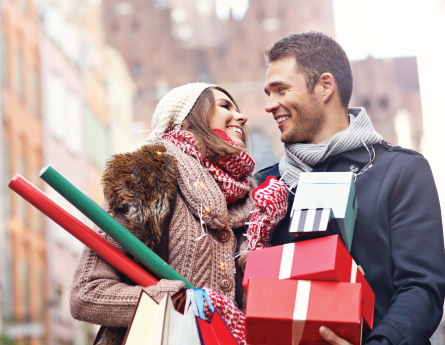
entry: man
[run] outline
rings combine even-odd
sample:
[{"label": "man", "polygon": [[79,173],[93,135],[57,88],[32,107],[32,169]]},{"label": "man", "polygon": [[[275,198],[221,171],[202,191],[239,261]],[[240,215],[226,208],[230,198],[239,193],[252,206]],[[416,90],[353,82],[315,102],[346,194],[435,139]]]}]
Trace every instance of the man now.
[{"label": "man", "polygon": [[[386,143],[374,129],[364,108],[348,108],[353,82],[350,63],[340,45],[331,38],[321,33],[311,32],[285,36],[264,52],[269,64],[264,91],[269,97],[265,110],[277,120],[286,154],[279,163],[260,172],[258,178],[261,182],[268,176],[282,177],[287,186],[295,189],[301,172],[319,171],[352,171],[356,177],[358,211],[351,253],[354,259],[365,270],[365,276],[376,295],[374,326],[372,331],[363,332],[363,343],[368,345],[427,344],[442,318],[445,287],[445,257],[440,206],[434,181],[428,162],[419,153]],[[294,195],[290,192],[288,212],[273,234],[272,246],[292,242],[288,230]],[[329,344],[342,345],[350,344],[325,327],[320,327],[320,334]]]}]

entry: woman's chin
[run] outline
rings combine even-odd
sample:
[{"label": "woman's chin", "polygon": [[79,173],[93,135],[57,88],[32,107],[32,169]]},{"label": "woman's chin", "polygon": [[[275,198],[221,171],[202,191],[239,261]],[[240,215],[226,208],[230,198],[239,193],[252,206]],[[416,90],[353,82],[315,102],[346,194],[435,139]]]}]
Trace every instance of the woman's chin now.
[{"label": "woman's chin", "polygon": [[241,149],[245,149],[245,145],[243,141],[238,139],[234,140],[236,139],[232,139]]},{"label": "woman's chin", "polygon": [[231,133],[227,133],[228,137],[237,144],[240,148],[245,149],[245,145],[242,139],[241,140],[237,134],[234,134],[232,137]]}]

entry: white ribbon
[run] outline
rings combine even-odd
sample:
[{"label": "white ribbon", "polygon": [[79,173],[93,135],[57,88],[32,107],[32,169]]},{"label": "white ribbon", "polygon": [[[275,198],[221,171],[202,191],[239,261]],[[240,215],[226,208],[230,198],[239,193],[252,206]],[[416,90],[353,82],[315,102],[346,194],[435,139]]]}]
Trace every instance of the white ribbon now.
[{"label": "white ribbon", "polygon": [[190,307],[191,307],[194,313],[194,315],[199,317],[199,314],[195,299],[193,291],[193,289],[187,289],[186,292],[186,300],[184,310],[184,314],[185,316],[187,312]]},{"label": "white ribbon", "polygon": [[352,283],[356,283],[356,280],[358,267],[355,261],[352,258],[351,278],[350,279],[351,284]]},{"label": "white ribbon", "polygon": [[277,278],[281,280],[284,279],[289,279],[291,276],[291,272],[293,260],[295,245],[295,243],[290,243],[283,245],[283,249],[280,267],[279,278]]},{"label": "white ribbon", "polygon": [[309,300],[311,284],[311,281],[299,280],[298,282],[296,296],[293,316],[292,335],[292,344],[297,345],[300,343],[303,333],[307,316]]}]

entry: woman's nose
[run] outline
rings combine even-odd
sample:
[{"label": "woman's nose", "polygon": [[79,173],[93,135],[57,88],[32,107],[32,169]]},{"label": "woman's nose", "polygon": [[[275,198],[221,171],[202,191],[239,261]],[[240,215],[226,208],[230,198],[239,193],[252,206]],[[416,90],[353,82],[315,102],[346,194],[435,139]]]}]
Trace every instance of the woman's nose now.
[{"label": "woman's nose", "polygon": [[242,127],[247,121],[247,116],[244,115],[240,113],[236,112],[234,118],[235,121],[239,122]]}]

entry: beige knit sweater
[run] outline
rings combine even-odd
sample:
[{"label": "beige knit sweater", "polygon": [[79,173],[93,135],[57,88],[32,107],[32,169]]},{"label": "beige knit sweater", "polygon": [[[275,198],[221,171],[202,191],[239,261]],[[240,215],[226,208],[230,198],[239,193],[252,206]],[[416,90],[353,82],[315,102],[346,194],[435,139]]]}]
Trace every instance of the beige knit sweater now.
[{"label": "beige knit sweater", "polygon": [[[235,294],[235,263],[229,256],[235,252],[236,239],[232,230],[242,226],[249,220],[250,212],[255,207],[250,192],[247,197],[227,206],[226,200],[213,177],[192,157],[185,154],[171,143],[165,143],[168,150],[178,159],[177,172],[177,184],[178,192],[169,229],[169,238],[168,263],[192,284],[196,287],[206,287],[223,294],[229,299],[234,300]],[[158,302],[168,292],[173,295],[186,287],[183,282],[162,280],[155,286],[145,287],[128,285],[124,281],[124,276],[87,247],[83,253],[75,273],[70,299],[71,313],[75,319],[111,327],[127,327],[134,312],[137,301],[142,289]],[[106,201],[103,207],[128,229],[128,217],[116,210],[110,210]],[[203,233],[198,215],[198,208],[202,205],[211,211],[204,215],[203,219],[209,230],[205,236],[201,237]],[[96,226],[95,231],[121,251],[128,255],[127,251]],[[229,291],[223,291],[220,280],[227,276],[232,283]],[[221,230],[229,232],[231,238],[225,243],[218,240],[218,234]],[[202,182],[202,188],[196,188],[192,183],[197,180]]]}]

